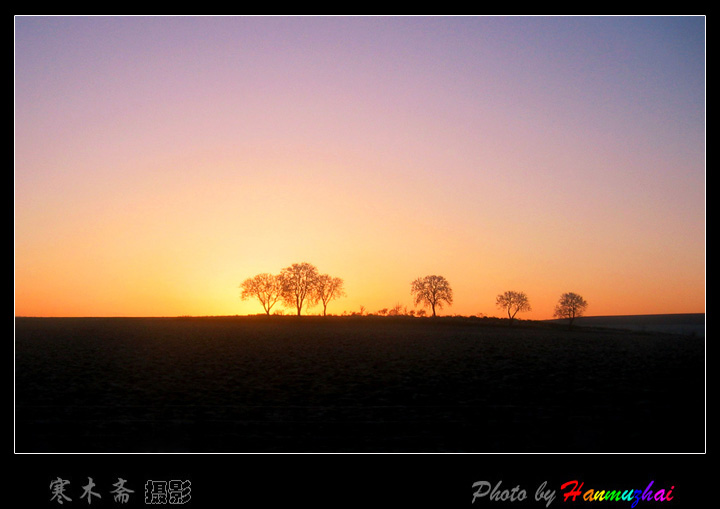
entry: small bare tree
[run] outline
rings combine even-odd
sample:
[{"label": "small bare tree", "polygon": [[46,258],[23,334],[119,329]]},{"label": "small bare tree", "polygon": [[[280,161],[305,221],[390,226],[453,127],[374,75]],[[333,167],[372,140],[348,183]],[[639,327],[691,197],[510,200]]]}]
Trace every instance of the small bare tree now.
[{"label": "small bare tree", "polygon": [[531,307],[528,298],[524,292],[508,291],[496,297],[496,305],[500,308],[506,310],[509,318],[509,324],[511,324],[515,316],[518,312],[522,312],[531,311]]},{"label": "small bare tree", "polygon": [[247,279],[239,286],[242,290],[241,297],[243,301],[252,298],[257,298],[261,303],[266,314],[269,315],[272,308],[281,298],[282,290],[281,282],[278,276],[267,273],[263,273]]},{"label": "small bare tree", "polygon": [[589,304],[579,295],[572,292],[562,294],[555,308],[554,317],[561,319],[568,319],[568,325],[570,329],[575,318],[582,316]]},{"label": "small bare tree", "polygon": [[403,306],[399,303],[396,304],[396,305],[391,308],[388,312],[388,316],[401,316],[403,313]]},{"label": "small bare tree", "polygon": [[[326,311],[328,303],[332,300],[346,295],[344,289],[344,282],[341,278],[332,276],[325,274],[323,274],[318,276],[315,287],[316,295],[315,300],[323,304],[323,316],[326,316]],[[364,311],[364,307],[361,305],[361,315]]]},{"label": "small bare tree", "polygon": [[444,302],[451,306],[453,302],[453,292],[448,281],[442,276],[431,275],[416,279],[411,284],[411,293],[414,297],[416,306],[419,304],[430,307],[432,311],[432,316],[436,317],[436,309],[442,309]]}]

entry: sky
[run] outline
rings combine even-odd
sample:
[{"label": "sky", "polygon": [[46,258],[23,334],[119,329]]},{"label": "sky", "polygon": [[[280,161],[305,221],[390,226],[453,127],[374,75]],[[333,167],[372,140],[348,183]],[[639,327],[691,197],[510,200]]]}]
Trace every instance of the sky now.
[{"label": "sky", "polygon": [[14,262],[15,316],[171,316],[244,315],[264,312],[259,302],[241,300],[239,285],[249,277],[305,261],[345,281],[346,297],[330,303],[327,313],[373,312],[399,304],[413,310],[410,282],[425,275],[444,275],[454,290],[454,302],[438,314],[505,316],[495,303],[496,296],[508,290],[525,292],[533,309],[518,318],[549,319],[562,293],[577,292],[588,302],[587,316],[705,312],[706,211],[705,192],[705,17],[15,17]]}]

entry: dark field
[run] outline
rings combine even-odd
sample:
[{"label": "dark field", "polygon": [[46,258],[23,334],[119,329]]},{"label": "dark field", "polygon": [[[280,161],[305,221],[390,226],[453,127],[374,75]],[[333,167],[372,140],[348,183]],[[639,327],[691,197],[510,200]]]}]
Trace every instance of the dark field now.
[{"label": "dark field", "polygon": [[216,317],[212,318],[113,318],[15,319],[15,452],[590,452],[705,452],[705,378],[704,337],[590,328],[570,329],[525,321],[511,328],[483,319],[336,317]]}]

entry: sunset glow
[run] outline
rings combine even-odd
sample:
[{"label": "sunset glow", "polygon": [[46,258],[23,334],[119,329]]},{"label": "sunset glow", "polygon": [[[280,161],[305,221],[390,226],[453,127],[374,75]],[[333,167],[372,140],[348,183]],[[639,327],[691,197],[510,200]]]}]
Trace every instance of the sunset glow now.
[{"label": "sunset glow", "polygon": [[509,289],[527,294],[533,311],[517,314],[519,319],[549,319],[561,294],[575,291],[588,301],[587,315],[705,313],[705,21],[704,17],[19,17],[15,19],[15,316],[192,316],[262,314],[260,302],[240,299],[240,284],[247,278],[305,261],[344,281],[347,296],[329,304],[328,313],[374,312],[400,304],[413,310],[410,282],[429,274],[443,275],[451,284],[455,300],[437,314],[504,316],[495,298]]}]

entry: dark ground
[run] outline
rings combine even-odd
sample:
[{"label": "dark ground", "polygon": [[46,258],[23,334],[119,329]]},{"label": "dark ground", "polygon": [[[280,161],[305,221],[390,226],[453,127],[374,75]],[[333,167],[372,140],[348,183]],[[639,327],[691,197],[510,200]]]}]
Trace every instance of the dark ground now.
[{"label": "dark ground", "polygon": [[512,328],[484,319],[441,318],[305,317],[218,317],[210,318],[15,318],[15,452],[638,452],[705,452],[705,353],[703,337],[585,328],[573,330],[535,322],[519,322]]}]

